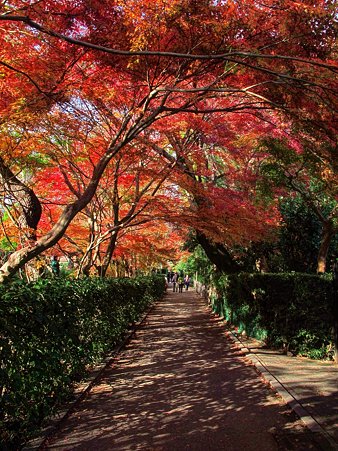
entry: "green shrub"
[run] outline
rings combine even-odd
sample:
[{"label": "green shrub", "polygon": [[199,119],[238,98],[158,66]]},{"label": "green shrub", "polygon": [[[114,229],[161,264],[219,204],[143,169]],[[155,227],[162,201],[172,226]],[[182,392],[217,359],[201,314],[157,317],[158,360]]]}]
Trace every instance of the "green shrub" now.
[{"label": "green shrub", "polygon": [[72,384],[83,377],[89,364],[98,361],[102,355],[116,344],[130,323],[137,320],[151,302],[161,297],[164,291],[164,277],[153,276],[134,279],[107,279],[91,278],[80,280],[55,279],[43,280],[28,284],[17,281],[8,286],[0,286],[0,439],[1,449],[16,449],[36,431],[42,423],[71,392]]},{"label": "green shrub", "polygon": [[240,333],[244,330],[250,336],[266,340],[269,345],[277,347],[283,346],[295,353],[314,358],[332,358],[332,331],[334,320],[333,308],[334,304],[334,296],[332,280],[328,277],[297,273],[278,274],[242,273],[237,275],[229,275],[220,277],[216,283],[218,296],[213,302],[213,308],[217,313],[222,312],[224,317],[232,324],[237,327]]}]

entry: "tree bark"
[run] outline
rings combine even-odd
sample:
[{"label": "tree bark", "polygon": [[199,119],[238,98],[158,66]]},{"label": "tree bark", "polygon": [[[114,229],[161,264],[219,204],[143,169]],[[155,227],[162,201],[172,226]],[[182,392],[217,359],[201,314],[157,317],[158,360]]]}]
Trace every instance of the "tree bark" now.
[{"label": "tree bark", "polygon": [[196,233],[196,238],[199,244],[201,245],[210,261],[215,265],[218,271],[225,273],[235,273],[240,271],[239,267],[234,261],[232,257],[226,248],[222,244],[218,243],[212,243],[202,232],[198,231]]},{"label": "tree bark", "polygon": [[3,283],[13,276],[13,275],[29,261],[58,242],[58,240],[62,237],[71,221],[77,213],[79,207],[77,202],[66,207],[59,220],[47,234],[34,242],[12,253],[5,264],[0,269],[0,283]]},{"label": "tree bark", "polygon": [[12,171],[5,163],[0,156],[0,174],[2,178],[4,187],[13,203],[18,203],[22,212],[18,220],[19,226],[26,234],[28,241],[36,241],[36,230],[42,214],[42,208],[39,200],[32,189],[28,187],[25,183],[18,179],[16,175]]},{"label": "tree bark", "polygon": [[327,257],[328,252],[331,241],[335,233],[335,229],[333,224],[330,220],[323,223],[322,236],[317,259],[317,273],[325,273],[326,269],[326,265]]},{"label": "tree bark", "polygon": [[104,258],[103,263],[100,269],[100,275],[101,277],[105,277],[110,263],[112,259],[113,253],[115,249],[117,238],[118,232],[114,230],[111,235],[107,249],[106,254]]}]

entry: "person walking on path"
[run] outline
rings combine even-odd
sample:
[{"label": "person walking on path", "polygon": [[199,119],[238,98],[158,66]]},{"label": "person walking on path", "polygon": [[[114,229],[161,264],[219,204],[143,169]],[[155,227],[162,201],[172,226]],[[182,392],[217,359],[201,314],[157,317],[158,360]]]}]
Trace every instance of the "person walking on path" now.
[{"label": "person walking on path", "polygon": [[190,283],[190,279],[189,275],[186,275],[184,281],[184,283],[186,291],[188,291]]},{"label": "person walking on path", "polygon": [[178,279],[178,289],[179,293],[182,293],[183,291],[184,284],[184,280],[182,276],[179,276]]},{"label": "person walking on path", "polygon": [[173,292],[176,292],[177,290],[177,288],[178,274],[176,273],[175,272],[172,278],[173,290]]}]

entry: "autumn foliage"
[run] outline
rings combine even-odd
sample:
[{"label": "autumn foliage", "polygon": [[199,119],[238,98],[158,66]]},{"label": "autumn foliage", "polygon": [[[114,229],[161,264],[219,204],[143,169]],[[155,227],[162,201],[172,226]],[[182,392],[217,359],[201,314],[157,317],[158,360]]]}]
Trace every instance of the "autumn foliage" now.
[{"label": "autumn foliage", "polygon": [[334,2],[267,1],[263,4],[252,1],[233,2],[184,0],[112,1],[92,0],[27,2],[16,0],[1,5],[0,26],[1,55],[0,60],[0,172],[2,179],[2,247],[11,253],[0,270],[2,282],[35,257],[52,253],[77,258],[79,272],[106,275],[112,261],[124,261],[135,270],[165,263],[168,257],[179,258],[179,248],[189,230],[195,230],[206,247],[221,246],[231,255],[231,247],[264,238],[272,239],[279,220],[274,200],[282,186],[274,187],[269,206],[258,189],[262,162],[269,157],[269,149],[259,144],[268,138],[278,139],[299,152],[314,156],[322,167],[317,173],[333,178],[337,175],[335,136],[335,122],[337,78]]}]

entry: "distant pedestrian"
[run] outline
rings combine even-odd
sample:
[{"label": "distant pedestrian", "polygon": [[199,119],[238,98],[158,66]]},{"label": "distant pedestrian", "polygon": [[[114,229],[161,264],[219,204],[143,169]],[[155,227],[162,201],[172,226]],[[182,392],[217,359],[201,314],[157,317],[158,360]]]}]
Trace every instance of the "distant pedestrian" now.
[{"label": "distant pedestrian", "polygon": [[184,283],[186,291],[188,291],[190,284],[190,279],[189,275],[186,275],[184,281]]},{"label": "distant pedestrian", "polygon": [[178,279],[178,289],[179,293],[182,293],[183,291],[184,284],[184,280],[182,276],[179,276]]},{"label": "distant pedestrian", "polygon": [[174,273],[172,277],[173,291],[174,292],[178,291],[177,290],[178,273],[177,275],[177,273]]},{"label": "distant pedestrian", "polygon": [[59,276],[60,272],[60,266],[59,261],[57,256],[52,256],[50,265],[52,270],[52,274],[55,276]]}]

